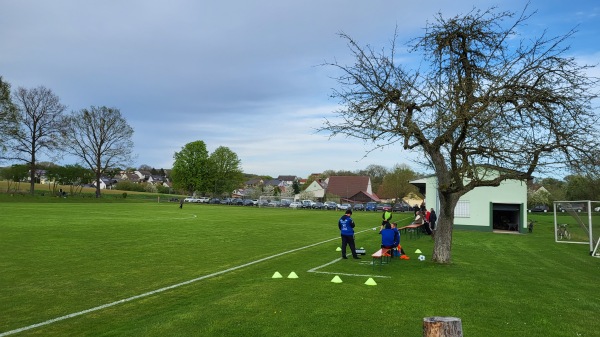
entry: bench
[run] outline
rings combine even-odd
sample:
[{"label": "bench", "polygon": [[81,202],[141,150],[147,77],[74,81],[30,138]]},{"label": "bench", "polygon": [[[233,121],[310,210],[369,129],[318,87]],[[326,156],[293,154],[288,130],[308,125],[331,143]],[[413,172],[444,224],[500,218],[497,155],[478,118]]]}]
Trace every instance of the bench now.
[{"label": "bench", "polygon": [[381,248],[381,249],[372,254],[372,262],[373,268],[375,268],[376,262],[378,259],[380,263],[379,262],[380,267],[380,269],[383,264],[385,259],[385,263],[389,263],[390,260],[391,262],[391,257],[392,249],[385,248]]},{"label": "bench", "polygon": [[420,238],[421,234],[422,234],[421,231],[420,227],[423,226],[420,224],[412,224],[399,228],[398,229],[398,230],[404,232],[405,234],[408,233],[410,238]]}]

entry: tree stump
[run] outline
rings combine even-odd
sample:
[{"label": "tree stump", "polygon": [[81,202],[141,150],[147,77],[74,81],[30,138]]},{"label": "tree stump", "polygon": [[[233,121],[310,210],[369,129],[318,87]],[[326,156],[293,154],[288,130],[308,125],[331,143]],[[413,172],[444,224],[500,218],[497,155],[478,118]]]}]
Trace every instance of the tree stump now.
[{"label": "tree stump", "polygon": [[452,317],[427,317],[423,319],[423,337],[463,337],[462,327],[462,323],[460,318]]}]

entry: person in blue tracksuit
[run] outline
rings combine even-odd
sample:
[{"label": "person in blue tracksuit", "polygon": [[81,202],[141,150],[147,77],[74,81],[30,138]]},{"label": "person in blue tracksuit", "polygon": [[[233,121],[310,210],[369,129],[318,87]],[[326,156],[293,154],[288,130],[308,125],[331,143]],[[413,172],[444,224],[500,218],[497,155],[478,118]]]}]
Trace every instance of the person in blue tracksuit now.
[{"label": "person in blue tracksuit", "polygon": [[385,224],[385,225],[384,229],[380,231],[381,237],[381,247],[384,248],[392,249],[398,246],[400,237],[399,238],[399,233],[397,229],[392,229],[392,227],[390,223]]},{"label": "person in blue tracksuit", "polygon": [[354,230],[355,224],[352,218],[351,219],[352,212],[349,208],[339,220],[338,223],[338,227],[340,231],[342,243],[342,258],[347,260],[346,253],[346,246],[349,245],[354,259],[360,259],[356,252],[354,236]]}]

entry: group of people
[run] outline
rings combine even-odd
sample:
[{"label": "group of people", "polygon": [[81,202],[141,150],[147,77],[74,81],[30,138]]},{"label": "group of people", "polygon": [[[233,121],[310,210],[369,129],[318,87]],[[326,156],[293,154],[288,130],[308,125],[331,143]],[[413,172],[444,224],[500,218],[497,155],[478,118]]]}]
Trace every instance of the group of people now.
[{"label": "group of people", "polygon": [[433,208],[429,210],[425,207],[424,202],[420,207],[415,204],[414,211],[415,218],[413,224],[421,225],[420,228],[422,231],[428,235],[432,235],[435,230],[436,226],[437,216]]},{"label": "group of people", "polygon": [[[382,216],[382,223],[379,232],[381,236],[381,248],[386,248],[398,253],[401,259],[409,259],[400,244],[400,234],[396,223],[392,223],[391,220],[393,215],[391,209],[384,209]],[[360,259],[356,252],[354,232],[355,223],[352,218],[352,210],[348,209],[338,222],[338,227],[340,231],[342,244],[341,251],[342,255],[342,259],[347,259],[346,253],[348,245],[349,246],[354,259]],[[436,218],[435,212],[431,208],[431,212],[428,212],[427,217],[427,225],[428,229],[433,214],[434,223]]]}]

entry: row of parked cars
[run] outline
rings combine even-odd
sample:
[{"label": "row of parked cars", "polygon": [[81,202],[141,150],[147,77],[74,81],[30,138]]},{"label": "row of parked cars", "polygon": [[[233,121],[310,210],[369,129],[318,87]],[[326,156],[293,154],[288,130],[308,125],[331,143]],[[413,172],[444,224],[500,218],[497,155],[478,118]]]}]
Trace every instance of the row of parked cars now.
[{"label": "row of parked cars", "polygon": [[301,208],[304,209],[341,210],[346,210],[350,209],[354,211],[376,211],[391,210],[395,212],[400,212],[411,211],[412,209],[407,203],[397,203],[393,205],[389,204],[372,202],[362,203],[338,203],[331,201],[321,202],[317,202],[310,200],[292,201],[284,199],[282,200],[264,200],[260,201],[255,199],[227,198],[221,199],[217,198],[199,197],[186,197],[183,202],[192,203],[221,204],[230,205],[249,206],[272,207],[287,207],[297,209]]}]

